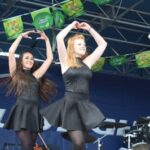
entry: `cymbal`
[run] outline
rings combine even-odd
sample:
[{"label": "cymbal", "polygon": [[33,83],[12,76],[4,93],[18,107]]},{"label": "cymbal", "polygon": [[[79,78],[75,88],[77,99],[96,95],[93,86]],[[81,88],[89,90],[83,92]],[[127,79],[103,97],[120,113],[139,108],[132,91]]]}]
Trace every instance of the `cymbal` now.
[{"label": "cymbal", "polygon": [[137,124],[146,124],[150,123],[150,117],[141,117],[137,119]]},{"label": "cymbal", "polygon": [[109,122],[103,122],[101,126],[99,127],[106,128],[122,128],[127,126],[127,124],[123,123]]}]

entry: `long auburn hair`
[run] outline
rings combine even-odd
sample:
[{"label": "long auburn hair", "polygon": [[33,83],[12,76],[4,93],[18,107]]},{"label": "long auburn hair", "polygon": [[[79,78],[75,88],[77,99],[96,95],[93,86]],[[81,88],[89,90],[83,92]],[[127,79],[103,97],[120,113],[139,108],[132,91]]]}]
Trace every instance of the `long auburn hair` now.
[{"label": "long auburn hair", "polygon": [[[74,51],[74,41],[78,39],[83,39],[85,42],[85,37],[81,34],[74,34],[73,36],[68,39],[67,44],[67,62],[70,67],[81,67],[81,65],[79,65],[76,59]],[[81,59],[83,59],[88,55],[86,51],[86,54],[81,57]]]},{"label": "long auburn hair", "polygon": [[[19,96],[29,83],[31,78],[24,73],[22,62],[23,56],[25,53],[29,53],[33,55],[34,54],[30,51],[22,51],[17,61],[16,68],[16,69],[13,74],[9,82],[8,86],[8,90],[7,95],[11,95],[9,94],[14,93],[14,95]],[[49,80],[44,77],[43,77],[39,79],[39,89],[40,97],[45,100],[47,100],[56,94],[56,88],[55,83],[50,80]],[[31,73],[32,73],[40,67],[35,63],[37,62],[34,62],[33,67],[31,69]]]}]

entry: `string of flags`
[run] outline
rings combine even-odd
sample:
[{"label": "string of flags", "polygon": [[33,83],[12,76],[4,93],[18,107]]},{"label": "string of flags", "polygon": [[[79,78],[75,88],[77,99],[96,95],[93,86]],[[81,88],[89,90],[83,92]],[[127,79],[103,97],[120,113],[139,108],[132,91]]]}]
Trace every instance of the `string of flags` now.
[{"label": "string of flags", "polygon": [[[14,17],[2,20],[3,22],[4,30],[6,34],[8,40],[17,38],[18,35],[23,32],[24,28],[23,23],[22,16],[30,14],[32,18],[32,23],[35,28],[39,30],[45,30],[50,28],[53,26],[57,28],[61,28],[64,26],[65,18],[66,17],[73,18],[78,17],[84,14],[84,6],[81,0],[66,0],[62,2],[61,3],[61,10],[57,10],[57,8],[53,6],[53,7],[50,11],[50,7],[40,9],[27,14],[23,14],[19,16]],[[92,0],[90,1],[97,5],[104,5],[108,3],[112,2],[112,0]]]},{"label": "string of flags", "polygon": [[[146,68],[150,67],[150,51],[148,50],[146,51],[141,52],[133,55],[135,55],[135,61],[137,68]],[[120,55],[118,56],[112,56],[109,58],[109,62],[110,66],[115,67],[113,68],[118,67],[124,65],[128,60],[127,55]],[[103,57],[102,56],[92,68],[93,73],[94,72],[98,72],[102,71],[103,67],[105,63],[106,58]]]},{"label": "string of flags", "polygon": [[[57,28],[62,28],[64,25],[65,21],[65,17],[77,17],[83,15],[84,11],[84,7],[82,2],[80,1],[82,0],[70,0],[66,2],[61,4],[62,11],[57,9],[58,8],[54,7],[50,10],[50,7],[43,8],[32,12],[30,14],[32,18],[32,23],[36,30],[45,30],[49,29],[53,26]],[[2,19],[5,32],[8,40],[9,40],[17,38],[18,35],[23,32],[24,28],[22,18],[25,14],[23,14],[23,15],[10,18],[3,20]]]},{"label": "string of flags", "polygon": [[[81,0],[69,0],[61,3],[63,4],[61,4],[62,11],[58,10],[57,8],[53,7],[51,11],[49,7],[48,7],[37,10],[30,13],[32,18],[32,23],[34,27],[38,30],[45,30],[50,28],[53,26],[57,28],[62,28],[64,25],[65,21],[65,17],[71,17],[73,18],[78,17],[84,14],[84,6]],[[18,16],[2,20],[5,33],[7,37],[7,39],[14,39],[18,37],[24,30],[24,27],[22,17],[25,14]],[[150,51],[145,51],[134,55],[136,56],[135,57],[135,61],[137,65],[138,68],[143,68],[150,67]],[[118,56],[113,56],[109,58],[109,64],[113,67],[118,67],[125,64],[127,61],[128,60],[126,55],[122,55]],[[93,67],[92,70],[95,72],[101,71],[102,70],[105,63],[106,58],[102,57],[101,57]],[[104,5],[112,2],[112,0],[92,0],[90,1],[97,5]]]}]

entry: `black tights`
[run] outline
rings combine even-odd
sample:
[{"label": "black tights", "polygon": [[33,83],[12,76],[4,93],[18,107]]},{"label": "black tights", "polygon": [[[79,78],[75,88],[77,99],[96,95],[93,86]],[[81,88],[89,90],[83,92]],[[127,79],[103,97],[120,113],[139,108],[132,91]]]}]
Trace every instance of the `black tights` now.
[{"label": "black tights", "polygon": [[84,132],[82,131],[69,131],[69,135],[72,141],[73,145],[73,150],[84,150],[85,136]]},{"label": "black tights", "polygon": [[20,140],[22,146],[22,150],[34,150],[34,148],[37,136],[37,132],[32,132],[25,130],[20,130],[22,131],[17,131],[16,133]]}]

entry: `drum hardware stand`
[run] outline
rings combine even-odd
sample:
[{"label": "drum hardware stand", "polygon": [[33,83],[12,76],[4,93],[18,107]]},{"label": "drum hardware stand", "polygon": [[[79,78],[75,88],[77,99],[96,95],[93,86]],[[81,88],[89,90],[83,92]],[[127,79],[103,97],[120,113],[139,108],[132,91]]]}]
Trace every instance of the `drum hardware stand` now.
[{"label": "drum hardware stand", "polygon": [[98,145],[98,150],[102,150],[103,149],[101,140],[108,135],[105,135],[97,139],[94,143],[97,143]]},{"label": "drum hardware stand", "polygon": [[131,138],[136,136],[133,134],[126,134],[125,137],[127,137],[128,141],[126,142],[128,142],[128,146],[127,150],[132,150],[131,145]]},{"label": "drum hardware stand", "polygon": [[38,135],[40,139],[44,145],[46,149],[46,150],[50,150],[49,149],[43,138],[39,132]]}]

